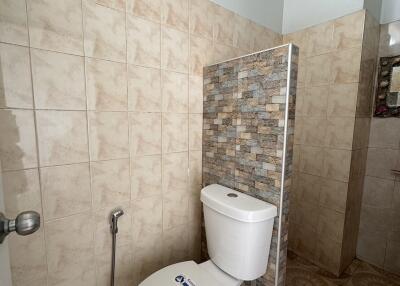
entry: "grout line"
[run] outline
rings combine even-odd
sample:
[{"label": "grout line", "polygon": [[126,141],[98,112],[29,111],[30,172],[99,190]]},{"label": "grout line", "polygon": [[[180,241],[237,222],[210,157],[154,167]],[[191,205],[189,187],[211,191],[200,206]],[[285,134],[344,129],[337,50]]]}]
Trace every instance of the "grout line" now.
[{"label": "grout line", "polygon": [[165,200],[164,191],[164,162],[165,158],[164,149],[164,139],[163,141],[164,133],[164,114],[163,109],[164,110],[163,106],[164,100],[163,89],[164,91],[163,84],[163,71],[162,67],[163,57],[162,49],[163,45],[163,33],[162,20],[164,11],[163,7],[163,3],[164,2],[160,1],[160,23],[158,23],[160,31],[159,51],[160,53],[160,62],[159,64],[160,70],[158,71],[160,80],[160,94],[161,100],[160,104],[161,116],[161,120],[160,125],[161,123],[161,228],[160,228],[162,239],[161,243],[162,255],[160,259],[162,264],[164,264],[164,250],[165,246],[164,235],[164,198]]},{"label": "grout line", "polygon": [[25,3],[26,20],[27,25],[28,45],[29,56],[30,78],[31,82],[32,102],[32,110],[34,122],[35,138],[36,149],[37,165],[36,169],[38,174],[38,178],[40,194],[42,218],[43,223],[42,224],[43,232],[44,254],[46,266],[46,285],[50,284],[49,283],[49,277],[48,252],[48,248],[46,237],[46,231],[44,215],[44,201],[43,196],[44,198],[40,166],[41,168],[40,162],[39,139],[37,124],[37,120],[35,100],[34,83],[33,77],[32,54],[31,40],[30,38],[28,4],[26,0]]},{"label": "grout line", "polygon": [[[91,199],[91,203],[89,211],[90,213],[90,217],[93,224],[94,220],[94,196],[92,186],[92,169],[91,164],[92,164],[90,148],[90,139],[89,116],[89,109],[88,111],[89,103],[89,99],[87,95],[87,61],[85,45],[85,36],[86,32],[85,27],[85,17],[86,13],[85,0],[81,0],[82,29],[83,52],[84,64],[84,80],[86,103],[86,109],[85,111],[86,115],[87,149],[88,154],[89,182],[89,188]],[[94,227],[91,235],[93,244],[92,246],[93,264],[94,262],[93,268],[95,275],[94,280],[97,284],[98,271],[97,267],[95,243],[96,237],[95,232],[96,234],[96,227]]]}]

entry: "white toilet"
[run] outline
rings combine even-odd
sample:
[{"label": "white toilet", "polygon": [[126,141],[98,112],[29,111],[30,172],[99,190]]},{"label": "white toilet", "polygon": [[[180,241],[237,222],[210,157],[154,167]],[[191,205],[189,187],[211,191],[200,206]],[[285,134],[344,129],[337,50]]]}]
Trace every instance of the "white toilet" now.
[{"label": "white toilet", "polygon": [[263,275],[266,271],[273,228],[274,218],[277,214],[277,208],[270,204],[220,185],[215,184],[205,187],[201,192],[201,200],[203,204],[208,251],[211,259],[204,263],[198,264],[193,261],[183,262],[168,266],[156,272],[143,281],[140,286],[239,286],[243,281],[253,280]]}]

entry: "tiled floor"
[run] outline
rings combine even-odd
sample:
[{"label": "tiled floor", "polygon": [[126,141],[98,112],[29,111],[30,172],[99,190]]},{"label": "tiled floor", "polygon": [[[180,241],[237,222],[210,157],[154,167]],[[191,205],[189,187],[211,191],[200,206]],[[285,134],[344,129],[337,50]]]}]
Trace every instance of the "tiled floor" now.
[{"label": "tiled floor", "polygon": [[288,266],[287,271],[286,286],[400,286],[400,277],[386,272],[365,262],[359,260],[355,260],[352,265],[348,268],[342,276],[338,278],[331,274],[323,270],[290,252],[288,254]]}]

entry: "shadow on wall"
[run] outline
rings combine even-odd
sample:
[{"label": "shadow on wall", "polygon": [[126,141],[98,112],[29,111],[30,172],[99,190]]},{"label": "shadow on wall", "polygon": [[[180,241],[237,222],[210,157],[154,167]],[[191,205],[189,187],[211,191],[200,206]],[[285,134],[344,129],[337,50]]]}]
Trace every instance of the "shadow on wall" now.
[{"label": "shadow on wall", "polygon": [[[23,148],[24,137],[28,135],[22,133],[22,127],[28,124],[33,126],[33,110],[19,109],[8,109],[13,107],[13,103],[21,97],[19,83],[13,82],[11,78],[18,73],[18,65],[9,59],[14,56],[8,53],[9,50],[0,45],[0,161],[2,168],[3,186],[5,210],[5,216],[9,218],[15,218],[20,212],[28,210],[34,210],[42,214],[39,189],[35,187],[38,186],[38,176],[32,176],[38,173],[37,169],[27,169],[27,167],[33,167],[28,161],[37,162],[36,157],[27,156]],[[41,263],[36,263],[45,259],[43,253],[44,246],[38,244],[38,238],[43,236],[42,226],[40,230],[28,237],[20,236],[15,233],[10,234],[7,238],[10,251],[10,261],[12,272],[12,280],[14,285],[21,285],[31,280],[31,278],[35,277],[35,273]],[[22,254],[29,253],[38,254],[33,261]],[[23,271],[27,275],[18,275]],[[35,182],[28,178],[36,178]]]},{"label": "shadow on wall", "polygon": [[[5,81],[3,69],[5,65],[12,65],[4,61],[3,60],[3,53],[0,52],[0,159],[3,169],[3,171],[18,170],[24,169],[23,159],[24,155],[24,151],[19,147],[21,136],[19,133],[17,121],[17,115],[18,111],[5,108],[9,105],[7,101],[6,94],[10,94],[10,97],[17,96],[12,89],[10,91],[10,84]],[[16,211],[12,209],[10,205],[7,204],[9,197],[8,199],[5,193],[5,209],[9,217],[10,215],[8,212],[14,213]],[[26,178],[19,178],[19,184],[26,184]]]}]

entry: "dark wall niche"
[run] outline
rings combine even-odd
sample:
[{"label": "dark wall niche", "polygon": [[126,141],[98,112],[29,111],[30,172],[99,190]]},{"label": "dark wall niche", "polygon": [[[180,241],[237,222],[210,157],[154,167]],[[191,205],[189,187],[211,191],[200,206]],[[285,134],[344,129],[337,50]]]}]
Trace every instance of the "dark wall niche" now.
[{"label": "dark wall niche", "polygon": [[375,110],[374,117],[400,117],[400,55],[393,57],[381,57],[379,63],[378,79],[376,91]]}]

